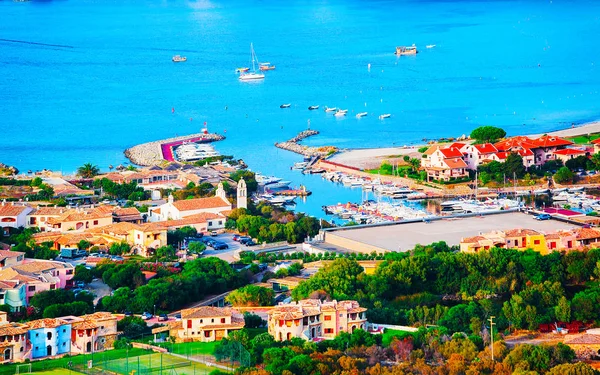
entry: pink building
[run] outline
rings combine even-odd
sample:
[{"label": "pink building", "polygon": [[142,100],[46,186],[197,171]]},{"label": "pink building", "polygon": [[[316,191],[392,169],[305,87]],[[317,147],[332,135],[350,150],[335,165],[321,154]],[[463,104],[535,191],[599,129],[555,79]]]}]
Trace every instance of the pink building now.
[{"label": "pink building", "polygon": [[0,281],[12,281],[26,284],[26,296],[28,302],[30,297],[41,291],[70,288],[73,284],[74,268],[72,264],[52,261],[26,259],[24,263],[13,266],[7,267],[0,271]]}]

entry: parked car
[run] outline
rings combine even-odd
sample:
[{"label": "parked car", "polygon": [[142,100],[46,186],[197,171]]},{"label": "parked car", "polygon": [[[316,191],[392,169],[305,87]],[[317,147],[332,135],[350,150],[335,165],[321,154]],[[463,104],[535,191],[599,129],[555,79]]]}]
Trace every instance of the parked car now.
[{"label": "parked car", "polygon": [[252,242],[252,238],[248,237],[244,237],[242,238],[241,238],[239,242],[243,245],[247,245],[248,242]]},{"label": "parked car", "polygon": [[249,246],[254,246],[257,244],[252,240],[248,240],[250,241],[247,241],[244,243],[245,245],[251,247]]},{"label": "parked car", "polygon": [[141,314],[143,315],[141,316],[143,320],[147,320],[152,318],[153,316],[154,315],[148,312],[145,312]]},{"label": "parked car", "polygon": [[218,236],[218,235],[217,231],[214,231],[214,230],[210,232],[210,235],[213,236]]},{"label": "parked car", "polygon": [[167,315],[165,314],[161,314],[160,316],[159,314],[158,321],[168,321],[169,319]]},{"label": "parked car", "polygon": [[242,236],[238,234],[234,234],[236,235],[233,235],[232,240],[235,241],[239,241]]},{"label": "parked car", "polygon": [[552,219],[552,216],[546,213],[544,213],[535,216],[533,217],[537,220],[548,220]]},{"label": "parked car", "polygon": [[83,288],[85,287],[85,283],[83,281],[79,281],[75,283],[75,286],[78,288]]},{"label": "parked car", "polygon": [[126,316],[133,316],[133,313],[130,311],[125,311],[124,314]]},{"label": "parked car", "polygon": [[224,250],[229,248],[229,247],[226,243],[220,242],[215,242],[212,246],[214,250]]}]

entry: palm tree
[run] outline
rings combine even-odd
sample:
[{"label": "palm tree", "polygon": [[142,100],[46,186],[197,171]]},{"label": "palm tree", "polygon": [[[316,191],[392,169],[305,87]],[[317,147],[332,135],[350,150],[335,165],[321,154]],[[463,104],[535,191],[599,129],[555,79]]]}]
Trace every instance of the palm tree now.
[{"label": "palm tree", "polygon": [[87,163],[82,166],[78,168],[77,173],[80,176],[84,178],[91,178],[98,175],[100,171],[98,167],[97,166],[90,163]]}]

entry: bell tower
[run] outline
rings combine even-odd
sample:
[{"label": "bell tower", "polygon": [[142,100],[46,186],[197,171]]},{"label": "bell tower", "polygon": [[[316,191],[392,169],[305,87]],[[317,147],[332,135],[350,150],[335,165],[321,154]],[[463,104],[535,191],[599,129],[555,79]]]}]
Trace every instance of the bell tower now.
[{"label": "bell tower", "polygon": [[245,182],[243,178],[240,178],[240,179],[237,186],[237,208],[242,208],[247,209],[247,187]]}]

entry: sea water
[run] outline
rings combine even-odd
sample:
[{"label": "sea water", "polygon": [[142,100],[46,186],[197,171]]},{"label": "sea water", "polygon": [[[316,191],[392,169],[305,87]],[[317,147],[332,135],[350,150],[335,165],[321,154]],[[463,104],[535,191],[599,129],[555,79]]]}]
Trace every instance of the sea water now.
[{"label": "sea water", "polygon": [[[84,163],[93,162],[106,171],[109,165],[125,164],[123,150],[138,143],[198,132],[206,121],[209,131],[224,134],[228,139],[214,144],[219,152],[245,159],[251,169],[293,180],[292,186],[305,185],[314,194],[298,204],[297,210],[319,215],[321,205],[360,200],[360,192],[290,170],[290,166],[302,157],[273,147],[275,142],[288,139],[310,126],[321,134],[303,141],[310,145],[332,145],[348,148],[409,145],[440,137],[457,137],[482,124],[502,126],[511,135],[544,132],[599,118],[599,76],[596,66],[600,61],[600,2],[590,1],[419,1],[415,0],[371,1],[363,0],[273,1],[232,0],[222,1],[101,1],[0,1],[0,161],[18,167],[21,171],[47,169],[71,172]],[[277,65],[261,82],[239,82],[234,69],[249,65],[251,41],[260,61]],[[415,44],[420,51],[416,56],[394,56],[395,46]],[[347,117],[337,118],[323,112],[324,105],[348,109]],[[175,53],[188,57],[186,63],[172,63]],[[358,120],[354,114],[367,111],[369,115]],[[308,105],[321,105],[318,111],[308,111]],[[391,113],[392,118],[378,120],[382,113]],[[292,103],[291,109],[279,109],[282,103]]]}]

